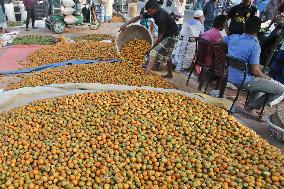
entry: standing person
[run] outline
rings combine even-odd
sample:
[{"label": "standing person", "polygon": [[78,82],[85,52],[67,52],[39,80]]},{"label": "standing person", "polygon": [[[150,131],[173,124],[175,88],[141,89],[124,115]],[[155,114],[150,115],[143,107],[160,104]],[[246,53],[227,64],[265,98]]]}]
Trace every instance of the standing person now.
[{"label": "standing person", "polygon": [[195,3],[195,10],[202,10],[205,2],[205,0],[197,0]]},{"label": "standing person", "polygon": [[0,33],[7,32],[6,28],[7,28],[6,18],[4,6],[4,1],[2,0],[0,0],[1,1],[0,8]]},{"label": "standing person", "polygon": [[[150,33],[153,39],[156,39],[154,38],[158,37],[158,31],[157,27],[156,27],[153,19],[151,18],[147,18],[143,17],[140,21],[140,24],[149,30]],[[140,12],[140,15],[144,15],[145,13],[145,11],[143,7]]]},{"label": "standing person", "polygon": [[243,0],[240,4],[232,7],[228,12],[228,19],[232,20],[231,21],[229,28],[229,35],[236,34],[240,34],[244,33],[244,27],[247,19],[256,15],[257,13],[257,9],[254,5],[253,7],[251,0]]},{"label": "standing person", "polygon": [[179,30],[181,30],[181,29],[183,22],[184,13],[186,4],[186,0],[166,0],[162,6],[162,8],[168,12],[174,19],[178,25],[179,26]]},{"label": "standing person", "polygon": [[101,22],[104,22],[105,20],[105,8],[106,0],[99,0],[100,6],[100,18]]},{"label": "standing person", "polygon": [[177,25],[179,26],[179,30],[181,30],[184,19],[184,15],[186,3],[186,0],[173,0],[171,8],[171,14],[176,21]]},{"label": "standing person", "polygon": [[178,40],[179,32],[178,27],[174,20],[167,11],[159,7],[159,5],[156,0],[150,0],[145,4],[145,8],[147,12],[146,14],[138,16],[132,19],[126,23],[122,26],[121,26],[120,30],[124,30],[128,25],[136,22],[143,18],[154,18],[155,23],[158,27],[158,37],[154,43],[153,47],[150,51],[150,58],[146,69],[144,74],[149,74],[154,64],[157,59],[167,62],[167,67],[168,73],[163,77],[168,78],[173,78],[172,69],[172,53],[175,45]]},{"label": "standing person", "polygon": [[278,8],[275,12],[275,16],[274,14],[273,17],[269,25],[266,29],[267,30],[269,30],[272,25],[276,22],[278,17],[281,16],[282,13],[283,15],[284,11],[284,1]]},{"label": "standing person", "polygon": [[24,5],[27,12],[26,28],[26,31],[29,31],[29,24],[31,18],[32,21],[32,28],[35,29],[36,29],[35,24],[35,7],[37,4],[38,3],[37,0],[23,0]]},{"label": "standing person", "polygon": [[4,0],[0,0],[0,7],[2,7],[2,9],[5,15],[5,13]]},{"label": "standing person", "polygon": [[204,26],[205,31],[207,31],[211,29],[212,27],[214,18],[219,14],[218,6],[217,1],[218,0],[211,0],[204,6],[203,11],[205,17]]},{"label": "standing person", "polygon": [[106,0],[105,9],[105,18],[106,22],[111,22],[112,19],[113,9],[114,0]]},{"label": "standing person", "polygon": [[[244,34],[240,35],[232,35],[224,37],[223,41],[228,47],[228,55],[239,59],[247,63],[247,67],[248,69],[245,82],[243,87],[251,92],[250,98],[248,104],[245,108],[245,113],[249,115],[254,117],[258,117],[259,110],[260,110],[268,94],[270,94],[268,97],[267,104],[275,100],[279,100],[284,93],[284,85],[272,79],[263,73],[262,72],[259,66],[260,58],[260,51],[261,51],[258,39],[256,37],[261,25],[261,21],[258,17],[254,16],[249,18],[245,24]],[[228,80],[236,85],[240,85],[242,82],[244,73],[234,68],[230,67],[228,69]]]},{"label": "standing person", "polygon": [[284,83],[284,41],[282,41],[282,44],[280,48],[273,61],[272,62],[271,68],[269,72],[269,76],[273,78],[273,79],[282,83],[283,85]]},{"label": "standing person", "polygon": [[174,57],[174,62],[177,71],[184,71],[189,68],[190,65],[194,57],[195,52],[196,44],[194,40],[191,39],[194,37],[200,37],[204,32],[204,28],[203,24],[204,22],[204,18],[203,11],[202,10],[198,10],[194,12],[194,18],[184,23],[182,27],[180,38],[178,42],[177,47],[175,50]]}]

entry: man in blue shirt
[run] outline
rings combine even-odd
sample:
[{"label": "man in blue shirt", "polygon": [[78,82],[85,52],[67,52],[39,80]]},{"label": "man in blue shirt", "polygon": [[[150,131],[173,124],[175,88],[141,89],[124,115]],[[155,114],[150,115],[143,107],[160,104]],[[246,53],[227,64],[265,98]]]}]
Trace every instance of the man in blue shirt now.
[{"label": "man in blue shirt", "polygon": [[[249,18],[245,24],[245,33],[241,35],[236,34],[234,35],[224,37],[223,41],[228,45],[228,55],[245,61],[248,65],[247,75],[245,83],[243,88],[250,90],[252,93],[247,107],[245,107],[245,111],[250,115],[257,116],[257,112],[256,110],[260,109],[266,97],[264,93],[268,93],[271,94],[268,99],[267,103],[269,103],[284,96],[284,85],[278,82],[273,80],[262,72],[259,66],[261,49],[260,48],[259,42],[256,37],[261,25],[261,21],[258,17],[254,16]],[[243,73],[233,68],[229,67],[228,72],[228,81],[236,85],[240,85],[242,81],[243,77]]]}]

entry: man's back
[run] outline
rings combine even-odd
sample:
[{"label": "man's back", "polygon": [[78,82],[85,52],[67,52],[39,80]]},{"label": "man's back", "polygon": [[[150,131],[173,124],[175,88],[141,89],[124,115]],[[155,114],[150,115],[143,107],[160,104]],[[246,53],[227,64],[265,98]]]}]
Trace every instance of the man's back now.
[{"label": "man's back", "polygon": [[209,30],[202,35],[202,38],[212,43],[215,43],[221,40],[219,39],[222,39],[222,35],[220,31],[220,30],[217,29],[217,28],[213,28]]},{"label": "man's back", "polygon": [[[241,35],[233,35],[224,37],[224,41],[228,46],[228,55],[239,59],[244,61],[249,64],[248,65],[247,75],[246,82],[247,82],[253,79],[253,77],[250,73],[250,65],[253,64],[259,64],[260,52],[260,46],[258,41],[256,37],[252,35],[247,34],[243,34]],[[236,84],[240,84],[242,80],[243,76],[243,74],[236,70],[231,68],[229,68],[229,81]]]}]

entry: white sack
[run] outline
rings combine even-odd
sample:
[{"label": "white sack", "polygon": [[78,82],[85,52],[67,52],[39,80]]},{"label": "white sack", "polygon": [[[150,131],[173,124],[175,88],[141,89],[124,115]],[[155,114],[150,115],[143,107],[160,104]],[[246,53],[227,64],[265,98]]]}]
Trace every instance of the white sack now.
[{"label": "white sack", "polygon": [[75,24],[76,23],[78,19],[74,16],[72,15],[68,15],[70,16],[65,16],[64,18],[64,22],[68,24]]},{"label": "white sack", "polygon": [[63,15],[70,16],[68,15],[73,15],[73,14],[75,11],[76,10],[70,7],[66,7],[68,8],[64,8],[63,13]]},{"label": "white sack", "polygon": [[70,7],[72,8],[75,4],[73,0],[63,0],[62,3],[62,4],[65,8]]},{"label": "white sack", "polygon": [[12,3],[8,4],[4,4],[6,15],[8,19],[9,22],[16,22],[15,14],[14,9],[14,4]]}]

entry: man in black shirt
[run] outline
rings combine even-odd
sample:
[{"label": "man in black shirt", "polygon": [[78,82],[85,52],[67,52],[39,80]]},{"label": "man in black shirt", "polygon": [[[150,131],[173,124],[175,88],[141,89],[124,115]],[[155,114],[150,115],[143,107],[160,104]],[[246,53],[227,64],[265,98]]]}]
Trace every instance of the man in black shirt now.
[{"label": "man in black shirt", "polygon": [[257,8],[256,7],[252,5],[251,0],[244,0],[238,5],[234,6],[229,10],[228,15],[228,19],[231,19],[231,22],[229,28],[229,35],[236,34],[242,34],[244,31],[244,26],[246,21],[249,17],[256,16],[257,12]]},{"label": "man in black shirt", "polygon": [[150,0],[145,4],[145,8],[147,12],[143,15],[138,16],[129,21],[122,26],[121,25],[120,31],[124,30],[128,25],[136,22],[143,18],[154,18],[155,23],[158,27],[158,37],[153,46],[150,52],[150,58],[146,69],[144,74],[149,74],[155,61],[159,58],[159,60],[167,62],[168,74],[163,77],[168,78],[173,78],[172,71],[172,53],[175,45],[178,40],[179,31],[178,26],[175,21],[168,12],[163,9],[159,7],[159,5],[156,0]]}]

